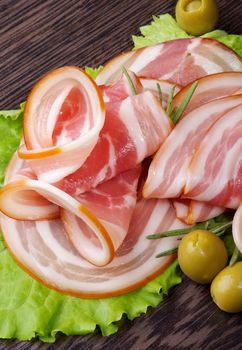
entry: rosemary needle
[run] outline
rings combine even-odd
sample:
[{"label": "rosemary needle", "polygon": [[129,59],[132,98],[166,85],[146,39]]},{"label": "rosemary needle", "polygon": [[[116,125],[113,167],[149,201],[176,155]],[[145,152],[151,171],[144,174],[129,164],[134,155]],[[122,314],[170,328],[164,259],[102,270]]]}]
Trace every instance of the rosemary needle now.
[{"label": "rosemary needle", "polygon": [[123,65],[122,68],[123,73],[125,76],[130,86],[130,87],[132,94],[133,95],[137,95],[137,92],[134,84],[127,70]]}]

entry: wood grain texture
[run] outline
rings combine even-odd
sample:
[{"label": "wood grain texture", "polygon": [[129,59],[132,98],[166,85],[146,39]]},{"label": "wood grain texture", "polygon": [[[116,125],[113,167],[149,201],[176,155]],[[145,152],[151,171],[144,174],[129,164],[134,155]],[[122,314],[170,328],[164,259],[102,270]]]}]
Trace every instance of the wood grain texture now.
[{"label": "wood grain texture", "polygon": [[[14,108],[25,99],[30,88],[43,74],[52,69],[64,65],[95,66],[102,64],[113,56],[132,47],[131,34],[137,34],[140,26],[150,22],[152,15],[168,12],[173,13],[174,6],[176,1],[166,0],[111,0],[87,0],[83,1],[67,0],[0,0],[1,19],[0,24],[0,109]],[[135,350],[150,349],[197,349],[208,350],[212,349],[237,350],[242,349],[242,314],[229,315],[219,311],[210,299],[208,287],[199,286],[185,279],[183,284],[174,289],[168,299],[159,307],[132,322],[127,322],[123,327],[120,332],[107,338],[102,338],[98,332],[94,335],[82,337],[70,337],[60,336],[54,345],[44,344],[39,341],[24,342],[12,341],[0,341],[0,349],[67,350],[131,349]],[[220,11],[220,27],[232,33],[242,33],[242,0],[219,0]]]}]

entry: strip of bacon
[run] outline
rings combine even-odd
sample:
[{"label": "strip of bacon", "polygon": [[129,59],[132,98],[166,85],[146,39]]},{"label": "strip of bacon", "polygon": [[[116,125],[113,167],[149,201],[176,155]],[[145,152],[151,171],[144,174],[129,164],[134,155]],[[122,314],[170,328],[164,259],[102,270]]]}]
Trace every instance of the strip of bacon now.
[{"label": "strip of bacon", "polygon": [[190,39],[179,39],[165,42],[157,45],[151,46],[117,56],[112,60],[107,63],[96,79],[96,81],[99,85],[111,83],[118,80],[121,74],[121,69],[123,65],[137,75],[141,77],[166,80],[184,86],[197,79],[207,75],[221,72],[238,71],[242,71],[242,60],[236,53],[223,44],[215,40],[206,38],[192,38]]},{"label": "strip of bacon", "polygon": [[173,198],[172,203],[175,209],[177,218],[187,224],[192,225],[197,224],[195,223],[200,222],[208,220],[217,216],[221,214],[225,211],[225,207],[219,207],[208,205],[207,203],[203,202],[196,201],[188,199],[174,199]]},{"label": "strip of bacon", "polygon": [[[145,90],[149,90],[150,91],[158,97],[159,97],[157,88],[157,84],[159,84],[162,94],[162,104],[163,108],[166,108],[167,104],[168,97],[170,92],[174,85],[168,81],[155,79],[143,78],[141,78],[139,79]],[[175,95],[180,91],[181,87],[178,85],[176,85],[174,91],[174,95]]]},{"label": "strip of bacon", "polygon": [[108,266],[96,267],[84,260],[76,251],[67,236],[61,220],[38,221],[34,222],[16,221],[1,214],[1,224],[5,240],[13,256],[26,271],[46,285],[59,291],[81,297],[94,298],[106,297],[126,293],[142,286],[165,270],[175,257],[171,256],[155,259],[156,254],[176,247],[179,242],[176,237],[170,237],[159,240],[147,240],[146,235],[153,233],[157,233],[164,230],[179,229],[187,226],[176,219],[174,210],[168,200],[151,200],[146,201],[142,200],[137,205],[130,225],[130,229],[123,243]]},{"label": "strip of bacon", "polygon": [[[227,72],[223,73],[219,73],[210,75],[203,77],[198,80],[198,85],[182,116],[183,117],[190,112],[203,104],[216,99],[239,94],[242,94],[242,72]],[[176,94],[172,102],[172,109],[180,106],[192,84],[192,83],[185,87]]]},{"label": "strip of bacon", "polygon": [[48,74],[37,83],[29,94],[24,112],[24,120],[23,124],[25,145],[20,148],[19,152],[19,156],[24,159],[28,160],[37,175],[39,179],[51,183],[56,182],[77,169],[83,164],[94,147],[98,139],[99,133],[102,128],[104,123],[105,109],[102,95],[99,89],[93,80],[83,71],[77,67],[63,67],[53,71]]},{"label": "strip of bacon", "polygon": [[233,221],[232,229],[234,241],[237,247],[242,254],[242,203],[241,203],[235,214]]},{"label": "strip of bacon", "polygon": [[[133,95],[133,92],[132,92],[130,83],[125,75],[123,74],[119,80],[113,84],[107,85],[100,85],[99,87],[102,92],[104,100],[105,103],[110,102],[115,102],[123,100],[128,97]],[[129,71],[128,73],[133,84],[136,94],[142,93],[144,90],[143,85],[142,85],[140,80],[133,72]]]},{"label": "strip of bacon", "polygon": [[[188,167],[194,154],[205,136],[213,124],[234,107],[242,103],[242,94],[236,96],[228,97],[221,99],[215,100],[204,105],[191,112],[179,122],[157,152],[153,160],[149,169],[148,178],[144,186],[143,193],[144,197],[167,198],[176,198],[181,196],[186,182]],[[196,196],[191,198],[201,201],[208,201],[204,195],[202,198]],[[208,144],[211,144],[211,139],[206,139]],[[222,204],[214,203],[214,205],[225,206]],[[198,167],[202,174],[201,166]],[[214,154],[211,158],[214,159]]]},{"label": "strip of bacon", "polygon": [[[66,231],[79,253],[89,261],[99,266],[107,264],[113,257],[113,251],[118,249],[125,237],[127,233],[132,214],[136,203],[136,196],[138,180],[140,173],[140,166],[123,173],[99,186],[92,191],[87,193],[76,195],[75,199],[69,195],[52,185],[37,180],[27,167],[21,169],[21,161],[15,155],[10,164],[11,170],[16,169],[18,173],[4,180],[11,181],[0,190],[0,210],[6,215],[17,220],[40,220],[53,219],[60,216],[64,224]],[[59,213],[59,207],[62,209]],[[22,160],[22,167],[24,163]]]},{"label": "strip of bacon", "polygon": [[96,146],[82,167],[72,174],[63,179],[58,185],[66,192],[75,195],[77,189],[79,193],[87,191],[96,186],[100,183],[109,179],[124,171],[133,168],[147,157],[155,152],[170,132],[172,128],[172,124],[158,100],[149,90],[144,93],[126,98],[125,100],[106,104],[106,116],[105,123]]},{"label": "strip of bacon", "polygon": [[223,206],[229,208],[237,209],[242,198],[242,108],[242,103],[222,116],[212,127],[207,133],[193,157],[189,168],[184,191],[184,197],[191,198],[195,200],[204,201],[212,205]]}]

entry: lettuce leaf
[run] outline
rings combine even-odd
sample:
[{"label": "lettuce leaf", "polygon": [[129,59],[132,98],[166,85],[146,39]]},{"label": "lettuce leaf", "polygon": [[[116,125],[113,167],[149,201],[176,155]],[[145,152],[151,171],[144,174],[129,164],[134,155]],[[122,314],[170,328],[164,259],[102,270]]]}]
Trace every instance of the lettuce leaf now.
[{"label": "lettuce leaf", "polygon": [[[151,24],[144,26],[140,28],[141,35],[137,36],[133,36],[134,48],[137,49],[145,46],[152,45],[169,40],[181,38],[185,38],[190,37],[185,31],[180,28],[175,20],[172,16],[168,14],[164,14],[157,17],[155,15]],[[204,37],[213,38],[223,43],[229,47],[242,56],[242,35],[228,34],[222,30],[215,30],[202,36]]]},{"label": "lettuce leaf", "polygon": [[119,322],[125,313],[130,321],[146,312],[149,306],[155,307],[162,301],[167,294],[170,288],[181,282],[181,278],[178,272],[178,263],[176,261],[162,274],[154,280],[136,291],[124,295],[103,299],[82,299],[69,296],[59,293],[46,287],[34,280],[19,268],[2,244],[0,251],[0,338],[16,338],[22,340],[28,340],[37,336],[44,342],[54,342],[56,338],[57,333],[61,332],[67,335],[83,335],[94,332],[98,325],[104,337],[114,333],[119,329]]},{"label": "lettuce leaf", "polygon": [[134,44],[134,49],[140,48],[146,46],[157,44],[161,42],[175,39],[182,38],[190,37],[185,31],[180,28],[175,20],[170,14],[164,14],[159,16],[153,16],[153,21],[148,25],[143,26],[140,28],[141,36],[132,36]]},{"label": "lettuce leaf", "polygon": [[2,186],[4,178],[4,172],[7,165],[13,153],[15,152],[19,145],[22,133],[22,116],[23,112],[24,104],[22,104],[19,110],[0,111],[0,133],[1,137],[0,144],[0,187]]},{"label": "lettuce leaf", "polygon": [[85,72],[95,80],[98,74],[102,71],[103,67],[102,65],[98,66],[100,67],[94,68],[87,66],[85,68]]}]

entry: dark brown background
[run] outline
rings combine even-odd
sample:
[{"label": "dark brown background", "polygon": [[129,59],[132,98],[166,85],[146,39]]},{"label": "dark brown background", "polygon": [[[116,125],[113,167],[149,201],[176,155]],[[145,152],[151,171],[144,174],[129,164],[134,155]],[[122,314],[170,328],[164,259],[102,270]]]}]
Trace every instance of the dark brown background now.
[{"label": "dark brown background", "polygon": [[[103,63],[113,56],[132,47],[131,34],[137,34],[140,26],[150,22],[151,16],[167,12],[173,13],[176,1],[166,0],[87,0],[83,1],[69,0],[49,0],[45,1],[29,0],[0,0],[0,109],[14,108],[25,99],[30,88],[40,77],[44,73],[52,69],[63,65],[96,66]],[[212,349],[242,349],[242,314],[230,315],[220,312],[210,299],[208,287],[196,285],[185,279],[182,285],[174,289],[167,300],[161,306],[132,322],[128,322],[117,334],[103,339],[98,332],[94,335],[83,337],[70,337],[60,336],[54,345],[44,344],[38,341],[25,342],[9,341],[0,341],[0,349],[21,349],[66,350],[133,349],[131,350],[154,349]],[[219,27],[224,29],[231,33],[242,33],[242,0],[221,0],[217,2],[220,8],[220,20]]]}]

